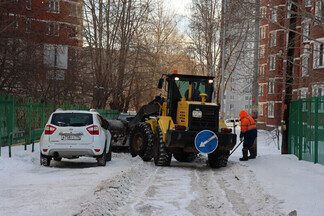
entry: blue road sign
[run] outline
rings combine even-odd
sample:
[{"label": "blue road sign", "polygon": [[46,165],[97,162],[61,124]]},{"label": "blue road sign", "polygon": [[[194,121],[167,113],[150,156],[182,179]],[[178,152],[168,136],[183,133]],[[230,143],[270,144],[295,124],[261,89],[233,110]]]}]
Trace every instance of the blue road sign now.
[{"label": "blue road sign", "polygon": [[197,149],[199,152],[208,154],[213,152],[218,146],[218,139],[217,135],[213,132],[209,130],[203,130],[196,135],[195,140],[195,145]]}]

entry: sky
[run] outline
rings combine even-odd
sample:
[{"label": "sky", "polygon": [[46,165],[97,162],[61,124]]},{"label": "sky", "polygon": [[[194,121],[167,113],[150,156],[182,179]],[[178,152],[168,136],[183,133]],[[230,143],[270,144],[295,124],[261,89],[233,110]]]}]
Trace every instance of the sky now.
[{"label": "sky", "polygon": [[165,4],[166,7],[170,7],[171,11],[172,10],[179,15],[184,16],[188,15],[189,11],[189,7],[190,7],[191,0],[164,0]]},{"label": "sky", "polygon": [[164,4],[167,10],[170,10],[170,12],[173,12],[180,17],[180,21],[178,25],[180,31],[184,33],[186,33],[189,23],[188,17],[190,13],[190,8],[191,0],[164,0]]}]

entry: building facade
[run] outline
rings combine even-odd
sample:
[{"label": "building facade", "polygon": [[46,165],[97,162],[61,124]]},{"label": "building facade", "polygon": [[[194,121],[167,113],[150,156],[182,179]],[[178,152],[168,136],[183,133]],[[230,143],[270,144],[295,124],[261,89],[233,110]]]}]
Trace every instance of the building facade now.
[{"label": "building facade", "polygon": [[6,45],[19,42],[22,44],[31,44],[30,47],[26,46],[26,49],[32,49],[36,47],[37,51],[33,53],[38,55],[48,67],[47,76],[53,76],[53,70],[55,70],[64,77],[64,73],[68,70],[68,64],[69,60],[74,53],[74,49],[83,45],[82,34],[82,0],[15,0],[9,1],[3,0],[1,6],[0,12],[1,22],[0,34],[3,41],[6,40]]},{"label": "building facade", "polygon": [[[283,118],[285,92],[286,86],[286,72],[287,60],[289,20],[291,13],[292,1],[276,0],[277,1],[261,0],[260,17],[259,69],[258,78],[259,87],[258,106],[258,122],[260,126],[271,126],[275,127],[280,125]],[[297,6],[297,11],[296,34],[294,48],[292,95],[293,100],[307,97],[311,97],[323,95],[324,85],[324,54],[323,50],[324,36],[324,4],[322,0],[299,0]]]}]

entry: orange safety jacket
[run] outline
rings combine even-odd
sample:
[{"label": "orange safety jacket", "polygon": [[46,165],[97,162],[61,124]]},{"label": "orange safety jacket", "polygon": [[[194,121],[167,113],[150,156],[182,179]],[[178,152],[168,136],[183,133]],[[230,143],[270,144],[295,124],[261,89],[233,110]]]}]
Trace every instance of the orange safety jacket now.
[{"label": "orange safety jacket", "polygon": [[245,132],[253,129],[256,129],[256,125],[254,119],[248,115],[246,111],[244,110],[242,110],[239,115],[241,119],[241,132]]}]

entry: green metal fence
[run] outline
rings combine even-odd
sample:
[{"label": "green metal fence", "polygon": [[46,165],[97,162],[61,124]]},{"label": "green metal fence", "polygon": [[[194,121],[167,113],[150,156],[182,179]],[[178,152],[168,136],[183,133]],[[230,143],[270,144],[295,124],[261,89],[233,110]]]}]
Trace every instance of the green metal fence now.
[{"label": "green metal fence", "polygon": [[289,153],[294,154],[301,160],[311,161],[311,162],[323,164],[324,166],[324,95],[319,97],[315,97],[296,100],[291,102],[290,110],[289,123]]},{"label": "green metal fence", "polygon": [[[53,105],[49,104],[42,103],[37,100],[33,100],[30,98],[25,98],[15,97],[12,95],[0,94],[0,157],[1,155],[1,146],[7,145],[11,145],[17,143],[24,143],[30,144],[32,140],[39,139],[40,135],[45,124],[53,110]],[[89,110],[88,106],[78,105],[63,104],[56,107],[58,108],[62,108],[66,110]],[[109,110],[99,109],[98,112],[103,116],[109,118],[116,118],[120,112],[115,110]]]}]

